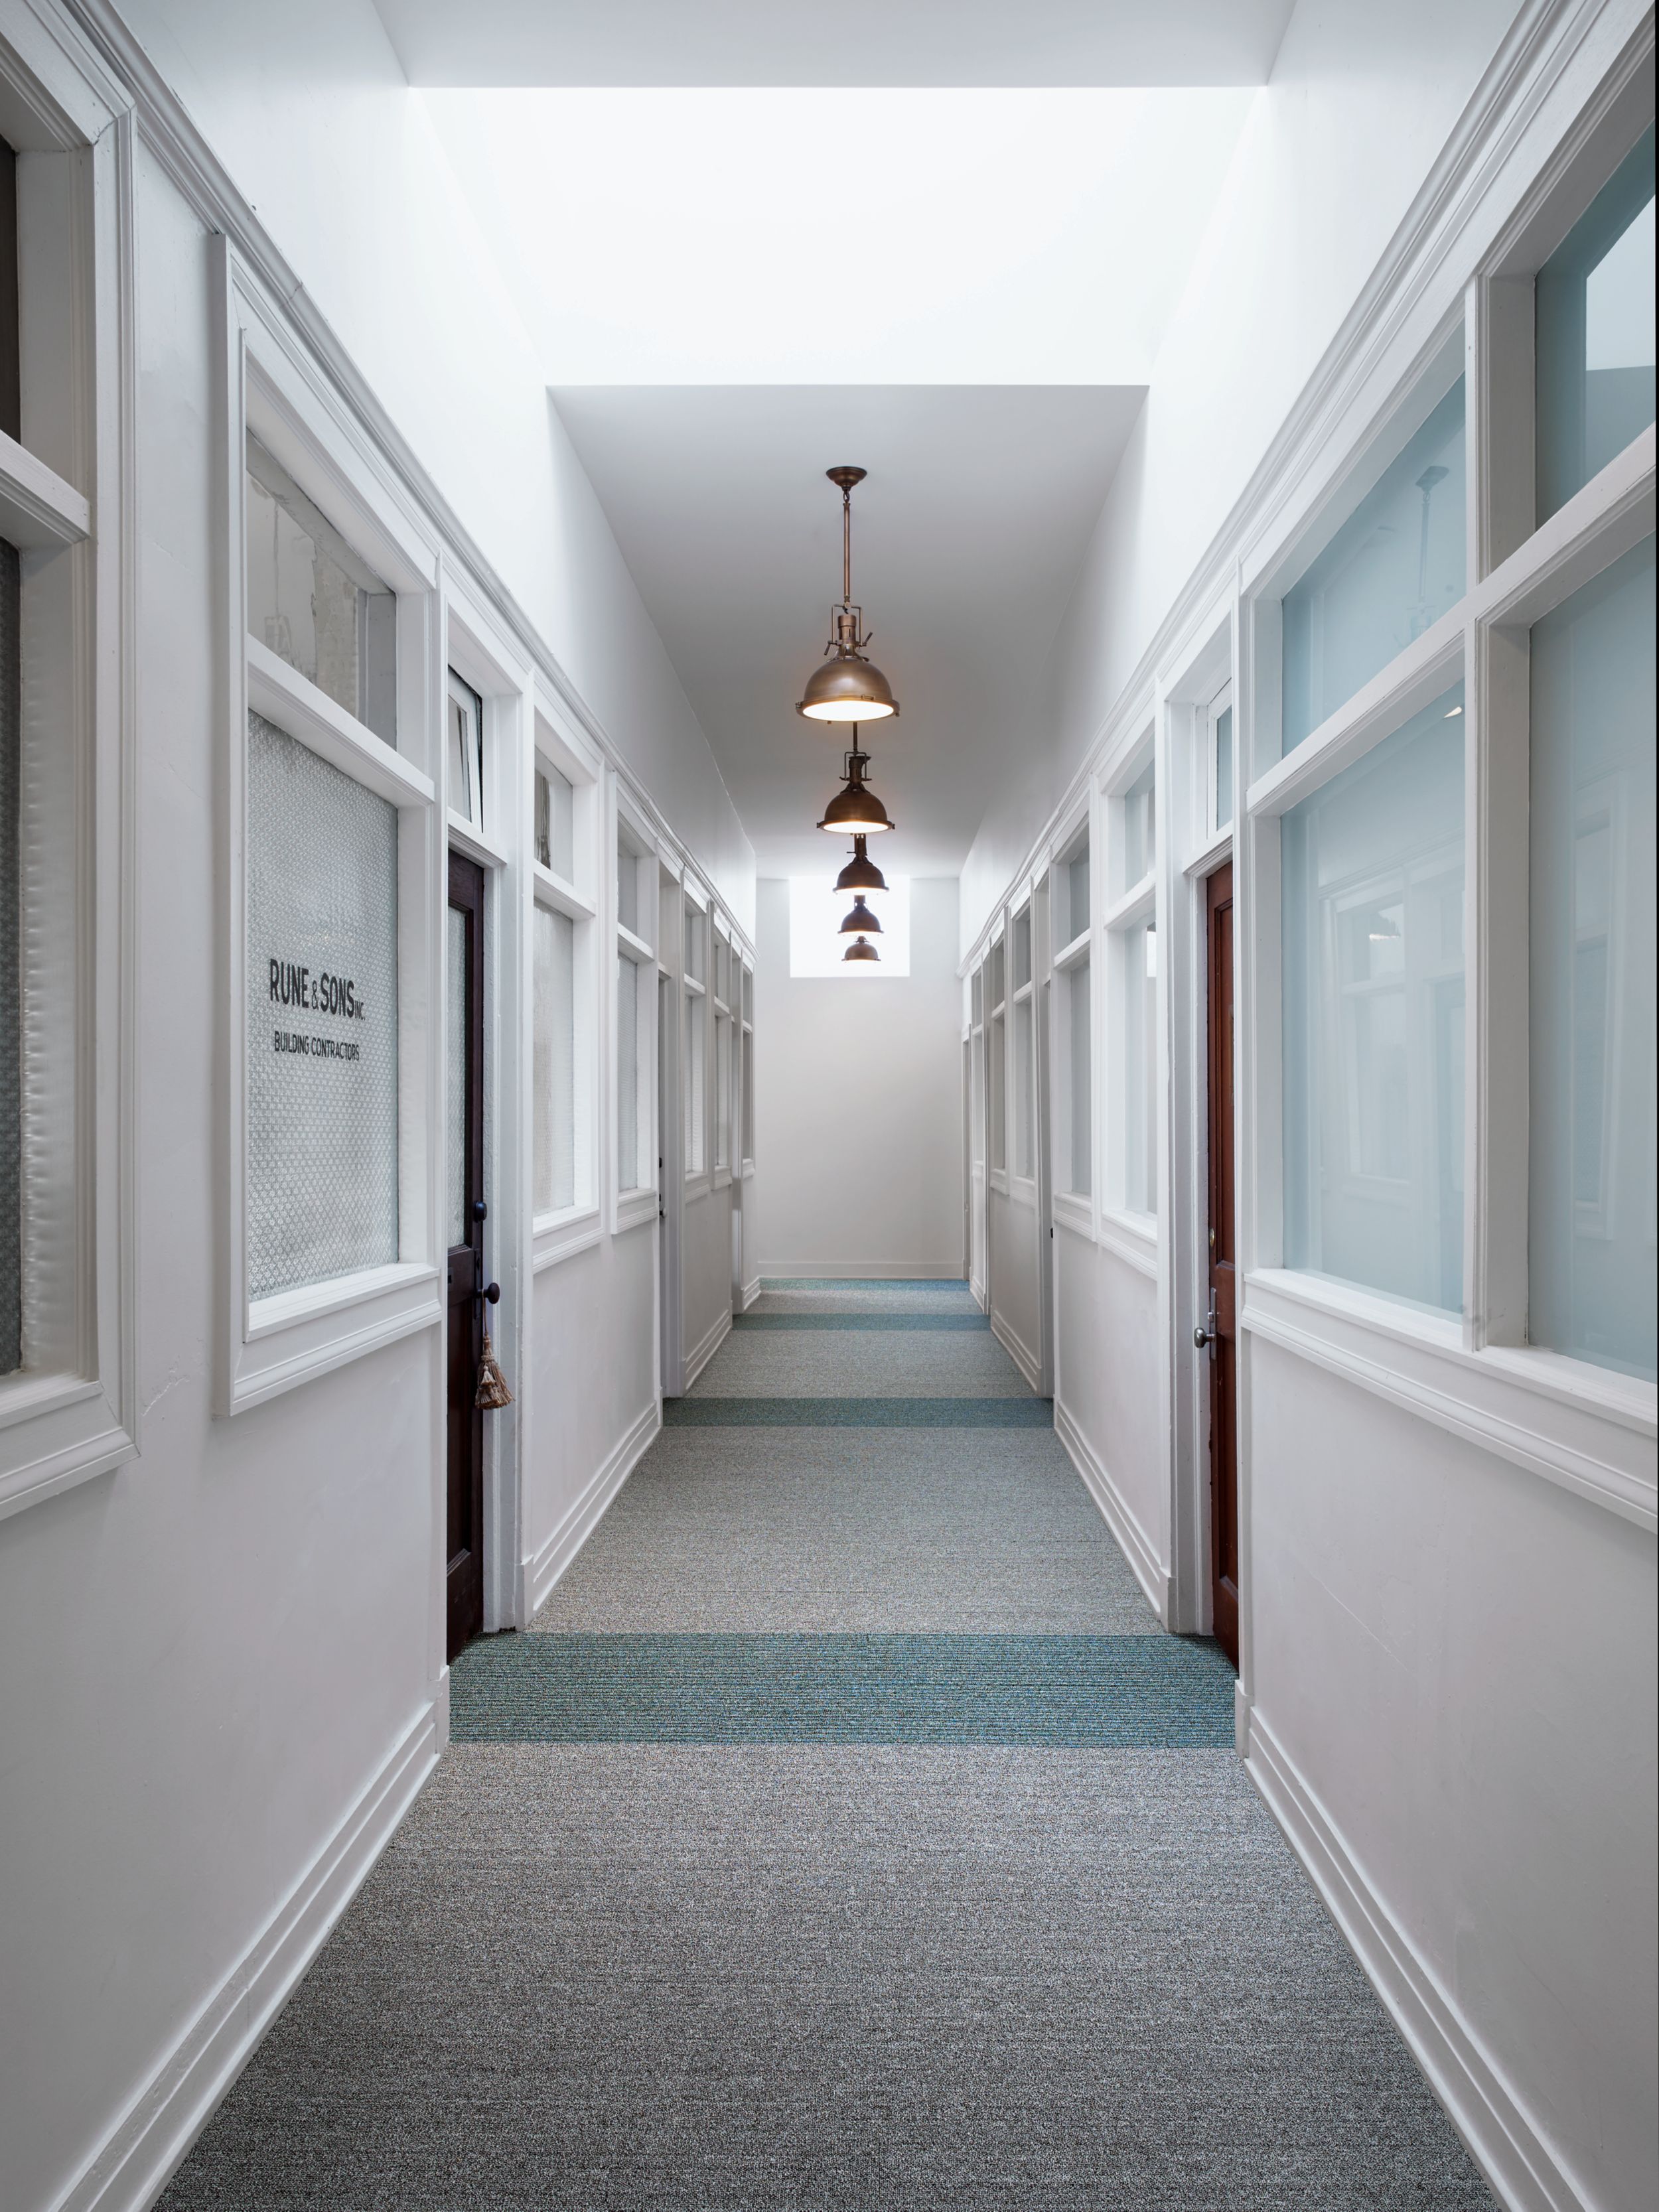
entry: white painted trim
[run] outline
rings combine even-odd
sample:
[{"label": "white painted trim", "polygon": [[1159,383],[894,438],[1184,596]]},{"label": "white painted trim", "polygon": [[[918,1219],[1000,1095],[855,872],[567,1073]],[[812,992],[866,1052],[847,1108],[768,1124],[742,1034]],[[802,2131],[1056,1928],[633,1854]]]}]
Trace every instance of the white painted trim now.
[{"label": "white painted trim", "polygon": [[1153,1544],[1104,1465],[1097,1455],[1080,1427],[1057,1393],[1054,1401],[1054,1431],[1127,1560],[1160,1622],[1167,1626],[1170,1602],[1170,1579]]},{"label": "white painted trim", "polygon": [[521,1618],[527,1626],[574,1561],[629,1474],[662,1429],[661,1401],[653,1396],[616,1445],[549,1536],[522,1564],[524,1601]]},{"label": "white painted trim", "polygon": [[87,497],[7,434],[0,430],[0,533],[16,547],[58,547],[78,544],[91,535],[91,507]]},{"label": "white painted trim", "polygon": [[1467,1351],[1453,1333],[1457,1326],[1405,1310],[1391,1326],[1364,1310],[1346,1311],[1322,1283],[1312,1287],[1273,1271],[1254,1271],[1244,1277],[1238,1326],[1242,1331],[1275,1345],[1650,1531],[1659,1527],[1659,1477],[1656,1476],[1651,1388],[1609,1376],[1613,1389],[1567,1395],[1558,1370],[1578,1363],[1546,1361],[1534,1369],[1513,1350]]},{"label": "white painted trim", "polygon": [[1156,1280],[1159,1271],[1159,1243],[1155,1227],[1151,1232],[1142,1227],[1139,1219],[1102,1207],[1096,1232],[1097,1243],[1142,1273]]},{"label": "white painted trim", "polygon": [[1012,1358],[1029,1386],[1038,1397],[1043,1396],[1041,1363],[1005,1316],[993,1305],[989,1316],[992,1333]]},{"label": "white painted trim", "polygon": [[698,1344],[687,1352],[684,1364],[684,1390],[689,1391],[701,1372],[712,1358],[731,1330],[732,1317],[729,1309],[720,1312]]},{"label": "white painted trim", "polygon": [[757,1301],[761,1294],[763,1285],[759,1273],[744,1283],[741,1289],[739,1310],[747,1311]]},{"label": "white painted trim", "polygon": [[447,1733],[446,1677],[255,1938],[175,2041],[49,2212],[140,2212],[154,2202],[249,2058],[384,1849],[434,1765]]},{"label": "white painted trim", "polygon": [[1588,2212],[1594,2200],[1571,2179],[1498,2063],[1367,1875],[1334,1820],[1256,1706],[1248,1717],[1246,1771],[1291,1845],[1458,2130],[1503,2203],[1513,2212]]},{"label": "white painted trim", "polygon": [[830,1280],[965,1280],[963,1265],[959,1261],[947,1261],[830,1263],[816,1261],[768,1261],[758,1264],[758,1274],[763,1289],[768,1279],[793,1278]]}]

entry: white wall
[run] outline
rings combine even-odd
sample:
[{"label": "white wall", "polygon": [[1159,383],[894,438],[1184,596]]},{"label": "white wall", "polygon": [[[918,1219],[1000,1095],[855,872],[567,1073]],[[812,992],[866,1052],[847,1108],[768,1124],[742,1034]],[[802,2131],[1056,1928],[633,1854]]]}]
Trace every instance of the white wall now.
[{"label": "white wall", "polygon": [[[135,824],[137,1309],[140,1457],[0,1522],[0,2123],[6,2206],[118,2209],[144,2202],[367,1865],[442,1741],[442,1344],[430,1328],[228,1420],[213,1411],[226,1146],[217,951],[225,936],[221,558],[210,532],[220,501],[215,362],[225,351],[209,227],[141,142],[134,204],[137,490]],[[495,289],[415,100],[405,94],[368,0],[296,0],[278,9],[137,3],[132,16],[367,380],[670,828],[741,921],[752,914],[753,859],[708,750]],[[530,1277],[517,1418],[528,1441],[522,1534],[532,1583],[562,1565],[596,1492],[655,1426],[655,1224],[644,1224]]]},{"label": "white wall", "polygon": [[963,1253],[961,1064],[961,987],[957,976],[957,885],[954,878],[917,878],[911,883],[911,972],[908,978],[792,979],[789,973],[789,887],[787,879],[763,878],[758,888],[755,1038],[757,1169],[744,1236],[759,1264],[747,1263],[747,1273],[960,1276]]}]

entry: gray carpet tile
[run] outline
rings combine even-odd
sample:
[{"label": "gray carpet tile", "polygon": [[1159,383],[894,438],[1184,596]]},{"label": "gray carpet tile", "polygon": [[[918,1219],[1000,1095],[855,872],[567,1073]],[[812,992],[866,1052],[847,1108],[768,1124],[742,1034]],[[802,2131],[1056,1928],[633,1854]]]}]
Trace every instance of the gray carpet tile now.
[{"label": "gray carpet tile", "polygon": [[1474,2212],[1492,2200],[1389,2020],[1230,1753],[513,1746],[453,1747],[161,2199],[163,2212]]},{"label": "gray carpet tile", "polygon": [[837,1281],[812,1279],[763,1279],[760,1294],[746,1310],[752,1314],[787,1312],[836,1314],[882,1312],[897,1315],[979,1311],[965,1282],[959,1279],[891,1281],[872,1280]]},{"label": "gray carpet tile", "polygon": [[535,1629],[584,1632],[1021,1632],[1146,1634],[1156,1620],[1130,1569],[1052,1431],[671,1429],[653,1443],[535,1620]]},{"label": "gray carpet tile", "polygon": [[923,1397],[1030,1396],[1029,1387],[1006,1349],[988,1332],[885,1332],[864,1334],[827,1332],[742,1332],[730,1335],[693,1386],[690,1396]]},{"label": "gray carpet tile", "polygon": [[906,1312],[749,1311],[734,1316],[733,1333],[754,1331],[836,1332],[849,1333],[982,1332],[990,1330],[989,1316],[973,1310],[959,1311],[953,1309],[936,1313]]}]

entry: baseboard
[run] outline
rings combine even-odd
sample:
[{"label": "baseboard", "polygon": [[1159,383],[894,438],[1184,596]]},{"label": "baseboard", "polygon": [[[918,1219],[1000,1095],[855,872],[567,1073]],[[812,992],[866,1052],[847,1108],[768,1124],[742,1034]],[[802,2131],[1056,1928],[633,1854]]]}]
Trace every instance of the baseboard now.
[{"label": "baseboard", "polygon": [[1140,1583],[1160,1622],[1167,1626],[1170,1615],[1170,1578],[1144,1528],[1058,1395],[1054,1399],[1054,1429]]},{"label": "baseboard", "polygon": [[987,1285],[980,1278],[969,1277],[969,1293],[975,1303],[981,1311],[988,1312],[988,1301]]},{"label": "baseboard", "polygon": [[143,2212],[155,2201],[304,1973],[434,1766],[441,1745],[435,1704],[428,1703],[263,1929],[180,2035],[67,2190],[56,2199],[51,2212]]},{"label": "baseboard", "polygon": [[661,1428],[660,1401],[653,1397],[629,1428],[547,1539],[522,1565],[526,1607],[521,1618],[527,1626],[567,1571],[627,1478]]},{"label": "baseboard", "polygon": [[1591,2212],[1591,2201],[1569,2177],[1445,1989],[1364,1875],[1344,1838],[1255,1706],[1249,1720],[1246,1770],[1310,1875],[1455,2125],[1501,2201],[1512,2212]]},{"label": "baseboard", "polygon": [[988,1312],[992,1333],[1009,1352],[1030,1389],[1037,1395],[1042,1395],[1042,1379],[1041,1364],[1030,1351],[1018,1334],[993,1305]]},{"label": "baseboard", "polygon": [[757,1275],[743,1285],[741,1295],[741,1310],[747,1311],[755,1303],[761,1294],[762,1285],[761,1277]]},{"label": "baseboard", "polygon": [[944,1263],[936,1261],[834,1263],[799,1261],[777,1261],[761,1263],[758,1273],[762,1278],[795,1278],[831,1280],[963,1280],[963,1272],[960,1262]]},{"label": "baseboard", "polygon": [[684,1362],[684,1389],[689,1391],[698,1376],[707,1365],[731,1331],[732,1317],[728,1310],[722,1312],[696,1346],[687,1352]]}]

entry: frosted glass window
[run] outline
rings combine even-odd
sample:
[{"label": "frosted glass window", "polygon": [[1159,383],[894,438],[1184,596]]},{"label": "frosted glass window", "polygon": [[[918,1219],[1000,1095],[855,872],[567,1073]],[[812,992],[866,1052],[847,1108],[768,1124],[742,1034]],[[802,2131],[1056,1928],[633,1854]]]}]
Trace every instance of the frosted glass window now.
[{"label": "frosted glass window", "polygon": [[1124,931],[1121,944],[1124,982],[1120,1068],[1122,1087],[1124,1186],[1121,1201],[1129,1212],[1153,1215],[1158,1212],[1156,1087],[1158,1062],[1157,994],[1157,937],[1154,925],[1148,921]]},{"label": "frosted glass window", "polygon": [[535,778],[535,843],[537,861],[568,882],[574,882],[574,788],[570,780],[544,759],[538,762]]},{"label": "frosted glass window", "polygon": [[684,1164],[687,1174],[701,1173],[705,1164],[705,1133],[707,1085],[706,1001],[701,993],[685,993],[686,1045],[684,1077]]},{"label": "frosted glass window", "polygon": [[473,826],[483,828],[483,712],[482,697],[453,670],[449,671],[447,705],[447,764],[448,806]]},{"label": "frosted glass window", "polygon": [[753,1024],[753,986],[752,972],[745,963],[742,971],[742,1018],[745,1023]]},{"label": "frosted glass window", "polygon": [[1234,811],[1234,717],[1231,705],[1216,716],[1213,726],[1213,758],[1214,827],[1218,832],[1232,823]]},{"label": "frosted glass window", "polygon": [[755,1156],[755,1104],[753,1035],[743,1039],[742,1121],[742,1157],[744,1161],[752,1161]]},{"label": "frosted glass window", "polygon": [[1002,1004],[1005,999],[1006,954],[1004,941],[999,939],[991,947],[988,958],[988,991],[989,1004],[994,1008]]},{"label": "frosted glass window", "polygon": [[982,964],[972,972],[970,994],[971,1026],[977,1027],[982,1024],[984,1009],[984,972]]},{"label": "frosted glass window", "polygon": [[699,982],[705,981],[705,918],[701,910],[688,902],[684,912],[684,972],[687,976]]},{"label": "frosted glass window", "polygon": [[1122,890],[1126,891],[1143,878],[1153,867],[1156,850],[1156,805],[1155,765],[1151,761],[1121,799],[1124,854]]},{"label": "frosted glass window", "polygon": [[714,1024],[715,1039],[715,1167],[727,1169],[731,1162],[730,1136],[732,1097],[731,1023],[726,1016],[716,1016]]},{"label": "frosted glass window", "polygon": [[1537,518],[1541,523],[1655,420],[1655,132],[1652,125],[1535,280]]},{"label": "frosted glass window", "polygon": [[258,1298],[398,1259],[398,811],[256,714],[249,716],[246,803],[247,1274],[249,1296]]},{"label": "frosted glass window", "polygon": [[1090,970],[1086,961],[1068,972],[1069,1032],[1070,1189],[1077,1194],[1088,1196],[1091,1189],[1092,1155]]},{"label": "frosted glass window", "polygon": [[617,916],[619,923],[636,937],[641,937],[640,886],[641,860],[627,845],[619,842],[617,852]]},{"label": "frosted glass window", "polygon": [[538,1213],[568,1208],[575,1203],[574,1073],[574,924],[568,915],[537,905],[533,921],[534,1209]]},{"label": "frosted glass window", "polygon": [[990,1165],[998,1171],[1006,1168],[1006,1030],[1004,1016],[1000,1012],[994,1017],[989,1035],[989,1117]]},{"label": "frosted glass window", "polygon": [[1461,377],[1283,601],[1283,746],[1287,752],[1327,719],[1463,596],[1466,575],[1465,394]]},{"label": "frosted glass window", "polygon": [[1655,541],[1650,538],[1534,627],[1531,658],[1531,1045],[1529,1332],[1532,1341],[1648,1378],[1656,1376],[1655,820]]},{"label": "frosted glass window", "polygon": [[396,596],[356,553],[258,440],[249,434],[246,443],[246,504],[247,627],[252,635],[387,743],[396,744]]},{"label": "frosted glass window", "polygon": [[21,723],[20,618],[21,567],[18,550],[0,541],[0,1374],[10,1373],[21,1364],[21,1103],[22,1084],[20,970],[21,907],[19,822]]},{"label": "frosted glass window", "polygon": [[1014,1064],[1014,1173],[1022,1178],[1035,1176],[1034,1140],[1034,1103],[1033,1002],[1030,995],[1016,1002],[1013,1011]]},{"label": "frosted glass window", "polygon": [[1066,890],[1066,932],[1064,942],[1071,943],[1088,927],[1090,920],[1090,860],[1087,844],[1065,865]]},{"label": "frosted glass window", "polygon": [[620,956],[617,962],[617,1181],[620,1190],[631,1190],[641,1185],[639,1138],[640,1073],[639,1030],[639,968],[633,961]]},{"label": "frosted glass window", "polygon": [[1462,686],[1455,687],[1283,817],[1285,1261],[1434,1308],[1461,1309],[1462,1268],[1464,907]]}]

